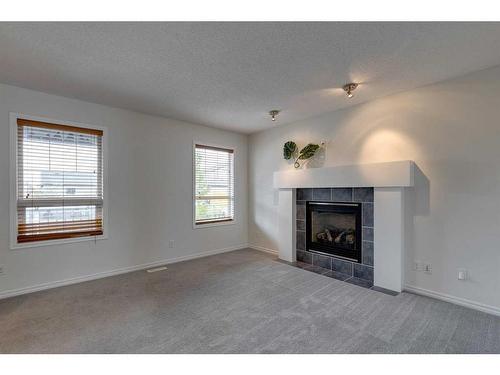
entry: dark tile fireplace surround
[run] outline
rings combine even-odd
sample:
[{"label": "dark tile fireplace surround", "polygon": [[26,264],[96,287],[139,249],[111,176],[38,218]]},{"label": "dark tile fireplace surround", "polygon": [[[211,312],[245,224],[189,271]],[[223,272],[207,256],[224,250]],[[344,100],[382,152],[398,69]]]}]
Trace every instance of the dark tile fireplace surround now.
[{"label": "dark tile fireplace surround", "polygon": [[[296,198],[296,237],[297,265],[302,268],[357,285],[369,288],[373,287],[374,218],[374,201],[373,188],[310,188],[306,189],[297,189]],[[311,218],[316,218],[313,226]],[[332,222],[324,222],[328,219]]]}]

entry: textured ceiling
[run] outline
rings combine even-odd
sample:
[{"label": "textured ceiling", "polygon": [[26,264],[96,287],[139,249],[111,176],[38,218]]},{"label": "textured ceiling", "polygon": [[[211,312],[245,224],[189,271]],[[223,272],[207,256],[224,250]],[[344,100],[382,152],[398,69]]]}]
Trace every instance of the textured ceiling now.
[{"label": "textured ceiling", "polygon": [[[281,125],[372,99],[500,64],[500,23],[333,23],[0,23],[0,82],[80,99],[247,133],[274,126],[266,113],[271,109],[283,109],[277,124]],[[348,100],[339,87],[349,81],[361,82],[353,99]]]}]

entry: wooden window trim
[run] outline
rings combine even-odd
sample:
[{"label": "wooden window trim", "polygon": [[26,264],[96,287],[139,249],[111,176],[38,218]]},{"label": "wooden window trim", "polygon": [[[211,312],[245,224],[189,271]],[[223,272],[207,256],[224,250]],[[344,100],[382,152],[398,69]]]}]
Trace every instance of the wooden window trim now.
[{"label": "wooden window trim", "polygon": [[200,225],[217,223],[232,222],[235,220],[232,218],[222,218],[224,219],[217,220],[217,219],[199,220],[195,222],[196,225]]},{"label": "wooden window trim", "polygon": [[32,235],[28,235],[24,236],[22,235],[18,235],[17,238],[18,243],[22,243],[42,241],[64,239],[71,239],[81,237],[90,237],[103,235],[103,230],[84,231],[69,233],[52,233]]},{"label": "wooden window trim", "polygon": [[95,220],[87,220],[71,221],[52,223],[18,224],[18,233],[22,234],[26,232],[35,230],[38,232],[43,232],[65,230],[74,230],[83,229],[82,232],[86,232],[88,228],[102,228],[102,219],[97,219]]},{"label": "wooden window trim", "polygon": [[76,132],[81,133],[98,136],[103,136],[103,131],[98,129],[93,129],[67,125],[56,124],[38,121],[23,119],[18,117],[17,122],[17,126],[27,126],[41,128],[71,132]]}]

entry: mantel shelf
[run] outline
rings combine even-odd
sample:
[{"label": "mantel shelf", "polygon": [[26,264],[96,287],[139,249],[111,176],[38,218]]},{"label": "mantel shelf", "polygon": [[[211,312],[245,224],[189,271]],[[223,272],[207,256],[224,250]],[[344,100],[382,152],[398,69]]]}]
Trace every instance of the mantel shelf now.
[{"label": "mantel shelf", "polygon": [[295,170],[287,170],[274,172],[274,188],[279,189],[304,188],[339,187],[410,187],[414,186],[414,176],[415,162],[408,160],[398,161],[378,163],[336,166]]}]

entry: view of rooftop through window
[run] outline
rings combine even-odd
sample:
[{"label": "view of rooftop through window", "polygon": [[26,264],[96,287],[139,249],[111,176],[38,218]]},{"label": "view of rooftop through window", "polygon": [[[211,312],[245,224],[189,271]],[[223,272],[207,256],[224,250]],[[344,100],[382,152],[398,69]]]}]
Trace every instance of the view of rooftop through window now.
[{"label": "view of rooftop through window", "polygon": [[41,235],[49,238],[58,237],[63,233],[101,233],[102,229],[103,182],[102,169],[102,136],[99,132],[67,127],[42,123],[25,124],[21,122],[18,127],[18,242],[34,238],[39,241]]}]

